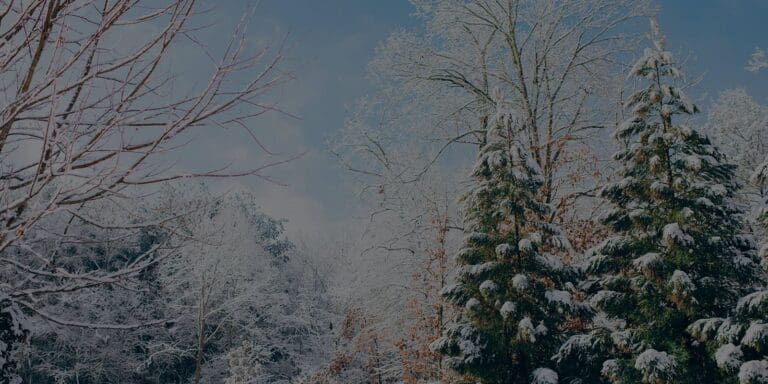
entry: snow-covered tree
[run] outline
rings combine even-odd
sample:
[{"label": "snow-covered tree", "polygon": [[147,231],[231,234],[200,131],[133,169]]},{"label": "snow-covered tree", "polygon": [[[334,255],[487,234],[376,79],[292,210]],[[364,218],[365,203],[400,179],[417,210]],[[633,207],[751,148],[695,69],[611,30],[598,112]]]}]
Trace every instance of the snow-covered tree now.
[{"label": "snow-covered tree", "polygon": [[[700,342],[706,345],[711,356],[725,377],[723,383],[740,384],[768,383],[768,320],[768,282],[766,273],[768,268],[768,244],[763,244],[759,252],[759,256],[763,269],[762,279],[753,287],[752,291],[740,298],[731,314],[726,317],[716,317],[698,320],[688,327],[688,332]],[[752,179],[756,182],[764,182],[768,174],[768,160],[755,169]],[[763,226],[768,227],[768,217],[765,210],[757,217]]]},{"label": "snow-covered tree", "polygon": [[191,358],[194,362],[193,382],[219,382],[231,374],[227,354],[232,349],[231,357],[245,354],[258,363],[258,375],[250,379],[271,382],[288,381],[311,369],[317,357],[311,355],[323,351],[324,337],[329,335],[328,316],[320,312],[328,310],[328,298],[322,296],[323,289],[307,287],[301,257],[284,234],[283,223],[260,212],[254,195],[246,192],[234,192],[222,197],[215,197],[206,192],[190,193],[190,187],[184,185],[167,193],[157,206],[157,212],[194,212],[183,218],[174,235],[184,242],[177,255],[162,265],[161,287],[169,305],[179,317],[169,338],[151,343],[148,347],[152,353],[167,358]]},{"label": "snow-covered tree", "polygon": [[99,262],[101,268],[116,269],[160,245],[161,251],[170,253],[160,258],[161,262],[106,295],[99,289],[83,290],[49,300],[45,310],[56,317],[77,311],[79,321],[100,324],[163,318],[169,320],[160,326],[119,329],[86,329],[61,326],[38,320],[35,324],[36,331],[20,368],[25,381],[37,383],[186,383],[194,380],[197,371],[202,382],[223,382],[226,378],[239,377],[251,371],[239,365],[246,360],[254,362],[255,374],[246,382],[285,382],[310,373],[323,362],[331,344],[330,322],[335,320],[332,303],[322,282],[316,282],[310,257],[298,252],[283,234],[282,222],[260,212],[252,195],[244,192],[218,197],[191,182],[174,187],[167,187],[137,208],[135,200],[126,201],[125,212],[105,209],[87,215],[103,225],[122,221],[119,217],[131,211],[143,223],[175,215],[176,220],[152,231],[142,227],[140,231],[99,230],[82,223],[74,223],[69,230],[71,244],[60,244],[55,237],[37,246],[42,252],[59,247],[68,268],[77,269]]},{"label": "snow-covered tree", "polygon": [[[88,206],[100,207],[129,197],[142,198],[152,186],[171,179],[210,177],[260,176],[266,165],[240,164],[248,167],[237,168],[207,163],[185,171],[173,164],[176,155],[194,140],[192,131],[207,128],[227,132],[226,126],[245,130],[259,116],[273,108],[270,91],[289,78],[275,69],[281,59],[280,49],[246,44],[249,13],[233,26],[224,50],[214,56],[204,46],[204,37],[193,24],[200,5],[196,0],[165,0],[148,7],[136,1],[92,1],[34,0],[2,3],[0,66],[0,189],[0,298],[31,317],[59,325],[117,330],[163,324],[166,318],[137,319],[127,315],[118,323],[89,323],[78,317],[78,310],[65,311],[69,297],[78,302],[77,291],[93,295],[100,288],[102,297],[123,294],[126,286],[133,288],[142,273],[154,267],[167,253],[153,250],[129,263],[112,263],[117,255],[103,255],[82,266],[80,254],[66,252],[75,240],[67,230],[89,219]],[[172,61],[182,51],[206,63],[196,77],[190,76]],[[52,247],[41,253],[40,242],[59,235],[63,248]],[[125,235],[124,227],[108,227],[115,232],[96,241]],[[128,222],[130,228],[153,227],[155,222]],[[260,141],[253,139],[251,148],[258,148]],[[56,305],[55,314],[46,310]]]},{"label": "snow-covered tree", "polygon": [[[651,22],[652,47],[648,48],[632,68],[631,75],[647,84],[627,98],[625,105],[631,109],[631,116],[617,128],[615,135],[626,147],[614,156],[622,165],[619,180],[605,187],[601,193],[616,206],[602,220],[617,234],[592,251],[589,261],[589,272],[595,277],[583,285],[590,291],[590,304],[600,312],[591,333],[573,336],[562,348],[562,355],[580,357],[610,383],[716,383],[720,378],[719,370],[708,357],[704,346],[685,332],[686,328],[696,320],[726,314],[755,279],[758,266],[753,242],[740,235],[743,214],[733,201],[738,187],[735,177],[735,166],[726,163],[724,157],[705,135],[674,120],[698,112],[677,84],[681,76],[671,53],[666,50],[656,22]],[[568,347],[578,352],[569,354]]]},{"label": "snow-covered tree", "polygon": [[432,344],[434,349],[444,354],[446,365],[482,383],[557,383],[557,376],[550,359],[563,339],[565,320],[578,305],[565,283],[570,272],[551,251],[568,245],[558,228],[536,218],[547,212],[548,207],[535,199],[543,180],[540,168],[524,148],[523,120],[515,118],[505,105],[500,105],[498,112],[492,119],[472,174],[472,190],[464,197],[466,238],[457,258],[459,268],[457,284],[445,287],[443,293],[457,308],[458,314],[441,337]]},{"label": "snow-covered tree", "polygon": [[[768,155],[766,159],[754,169],[750,179],[751,183],[757,186],[764,186],[768,185]],[[768,228],[768,196],[764,196],[764,200],[760,202],[757,214],[758,220],[762,225],[763,227]],[[760,256],[767,257],[768,253],[764,253]]]},{"label": "snow-covered tree", "polygon": [[751,54],[746,67],[747,70],[753,72],[759,72],[768,69],[768,55],[766,52],[766,50],[760,47],[756,47],[752,54]]},{"label": "snow-covered tree", "polygon": [[450,273],[449,256],[447,252],[448,245],[449,214],[435,206],[432,222],[434,226],[435,237],[429,247],[424,253],[423,261],[412,274],[411,279],[412,294],[406,305],[407,333],[397,342],[402,368],[402,380],[404,384],[416,384],[434,381],[439,382],[449,380],[449,372],[442,366],[442,356],[429,348],[431,343],[441,336],[446,324],[446,319],[450,318],[450,308],[440,293],[449,282]]},{"label": "snow-covered tree", "polygon": [[373,208],[377,212],[410,200],[410,196],[393,195],[392,191],[401,185],[419,181],[440,169],[470,168],[486,132],[496,101],[492,94],[494,89],[501,89],[520,114],[528,140],[523,147],[542,170],[542,192],[536,198],[553,206],[548,221],[561,221],[561,210],[576,214],[589,211],[570,209],[586,199],[593,201],[595,180],[601,180],[601,172],[582,172],[587,168],[598,168],[594,157],[603,158],[608,131],[603,128],[613,124],[613,101],[618,93],[622,77],[615,65],[618,57],[635,43],[623,31],[642,15],[652,13],[654,9],[647,0],[414,0],[415,14],[423,27],[393,32],[378,50],[369,68],[378,92],[361,101],[331,147],[343,163],[373,197],[383,200],[387,206]]},{"label": "snow-covered tree", "polygon": [[23,382],[17,374],[17,366],[19,358],[19,350],[22,344],[27,340],[30,331],[30,327],[24,314],[20,310],[9,298],[5,297],[0,292],[0,383],[7,384],[19,384]]},{"label": "snow-covered tree", "polygon": [[724,90],[709,109],[706,131],[712,139],[731,162],[738,166],[737,173],[737,179],[744,187],[741,193],[745,201],[750,204],[750,213],[757,214],[760,206],[768,197],[768,184],[764,178],[756,177],[750,178],[764,161],[768,148],[768,106],[759,104],[742,88]]}]

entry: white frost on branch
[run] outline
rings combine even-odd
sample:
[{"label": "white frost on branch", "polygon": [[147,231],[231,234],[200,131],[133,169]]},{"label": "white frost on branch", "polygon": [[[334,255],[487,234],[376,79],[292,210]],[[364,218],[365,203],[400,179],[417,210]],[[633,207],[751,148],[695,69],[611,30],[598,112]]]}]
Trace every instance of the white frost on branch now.
[{"label": "white frost on branch", "polygon": [[674,357],[665,352],[654,350],[656,349],[647,349],[636,358],[634,367],[642,373],[644,383],[653,384],[672,382],[671,380],[675,377],[677,367],[677,363]]},{"label": "white frost on branch", "polygon": [[739,346],[729,343],[721,346],[715,351],[715,359],[719,368],[724,370],[731,371],[737,369],[741,365],[743,357],[743,353]]},{"label": "white frost on branch", "polygon": [[752,54],[751,54],[747,64],[746,69],[751,72],[759,72],[768,68],[768,55],[766,52],[766,50],[760,47],[756,47]]},{"label": "white frost on branch", "polygon": [[559,379],[558,374],[554,371],[548,368],[538,368],[533,371],[531,384],[558,384]]}]

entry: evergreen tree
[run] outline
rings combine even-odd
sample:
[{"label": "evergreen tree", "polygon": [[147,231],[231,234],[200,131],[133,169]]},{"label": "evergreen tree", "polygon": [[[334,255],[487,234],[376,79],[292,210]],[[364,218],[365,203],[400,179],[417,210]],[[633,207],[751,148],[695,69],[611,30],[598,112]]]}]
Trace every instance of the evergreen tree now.
[{"label": "evergreen tree", "polygon": [[[751,183],[755,185],[760,187],[764,186],[768,184],[768,158],[766,158],[753,172],[750,178]],[[763,202],[763,205],[758,215],[758,221],[768,230],[768,200]]]},{"label": "evergreen tree", "polygon": [[542,182],[540,169],[521,146],[523,126],[502,107],[492,119],[471,175],[475,187],[464,197],[466,239],[458,256],[459,270],[458,283],[443,290],[444,296],[458,307],[458,314],[441,337],[433,343],[432,348],[444,354],[448,365],[475,383],[524,383],[555,384],[559,375],[553,370],[551,357],[563,339],[563,328],[571,313],[579,307],[568,288],[569,271],[552,252],[568,243],[557,228],[536,218],[545,216],[549,208],[535,199]]},{"label": "evergreen tree", "polygon": [[[706,345],[711,356],[725,377],[722,383],[733,384],[768,384],[768,319],[768,288],[764,273],[760,282],[754,287],[752,292],[739,299],[731,316],[724,318],[717,317],[698,320],[688,328],[688,332],[700,342]],[[768,176],[768,161],[755,169],[752,180],[756,185],[763,184]],[[768,243],[764,243],[759,253],[763,265],[763,274],[768,267]],[[768,211],[764,208],[759,217],[760,223],[768,229]]]},{"label": "evergreen tree", "polygon": [[684,330],[697,319],[726,315],[756,276],[757,265],[754,244],[741,235],[743,213],[732,201],[739,184],[734,181],[735,166],[726,163],[724,157],[705,135],[673,121],[675,116],[693,114],[698,110],[675,84],[680,74],[656,24],[652,21],[651,46],[631,69],[631,75],[646,82],[647,86],[632,94],[624,105],[632,111],[631,117],[619,126],[615,134],[626,146],[614,156],[623,166],[619,172],[620,180],[603,188],[602,195],[616,207],[602,219],[618,236],[607,240],[590,255],[588,271],[596,278],[583,286],[590,292],[590,304],[600,312],[591,333],[572,337],[561,349],[558,360],[562,362],[576,355],[594,370],[600,369],[603,378],[609,382],[626,384],[645,383],[719,383],[722,376],[702,345]]},{"label": "evergreen tree", "polygon": [[22,383],[22,379],[17,373],[18,364],[21,360],[19,355],[23,345],[27,342],[30,332],[30,325],[18,306],[10,300],[6,293],[0,292],[0,384],[18,384]]}]

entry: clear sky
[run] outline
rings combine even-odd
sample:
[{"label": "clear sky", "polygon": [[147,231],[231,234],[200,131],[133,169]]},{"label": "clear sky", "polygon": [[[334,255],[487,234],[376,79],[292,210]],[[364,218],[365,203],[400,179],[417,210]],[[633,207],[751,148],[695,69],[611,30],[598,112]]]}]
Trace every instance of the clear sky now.
[{"label": "clear sky", "polygon": [[[304,157],[271,173],[288,186],[269,185],[260,180],[243,180],[237,181],[257,190],[264,210],[271,215],[289,218],[288,231],[313,232],[320,226],[342,222],[352,211],[352,189],[344,181],[343,173],[325,149],[325,139],[343,126],[349,107],[359,98],[371,91],[366,75],[366,67],[377,47],[394,29],[418,27],[418,20],[411,16],[412,8],[408,0],[262,0],[258,5],[252,28],[253,34],[264,39],[288,35],[287,58],[283,66],[291,71],[295,79],[283,94],[283,108],[301,118],[274,116],[265,119],[259,130],[273,149],[287,153],[307,152]],[[701,83],[690,93],[704,108],[723,89],[742,86],[759,101],[768,102],[768,73],[754,74],[743,70],[749,55],[756,46],[768,47],[768,0],[667,0],[657,2],[661,8],[659,19],[662,30],[667,36],[668,46],[679,57],[686,58],[686,72],[690,75],[703,75]],[[209,0],[218,29],[234,25],[251,1],[237,0],[216,2]],[[247,152],[237,142],[213,142],[233,153]],[[244,158],[257,159],[246,154]]]}]

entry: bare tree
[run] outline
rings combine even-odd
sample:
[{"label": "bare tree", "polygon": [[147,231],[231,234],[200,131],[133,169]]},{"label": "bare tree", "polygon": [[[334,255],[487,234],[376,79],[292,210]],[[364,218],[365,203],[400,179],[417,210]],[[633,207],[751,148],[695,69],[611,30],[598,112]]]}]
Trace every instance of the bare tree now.
[{"label": "bare tree", "polygon": [[426,24],[426,32],[397,32],[390,36],[371,65],[372,76],[380,85],[380,97],[362,101],[359,113],[351,118],[345,136],[335,147],[342,162],[377,192],[419,179],[438,161],[465,166],[467,148],[457,149],[455,144],[479,144],[489,118],[502,103],[524,117],[528,151],[543,170],[545,179],[540,198],[555,207],[549,220],[555,220],[560,210],[573,205],[575,199],[591,194],[594,179],[584,177],[575,185],[566,176],[571,169],[592,166],[595,159],[604,159],[607,152],[597,139],[606,136],[603,127],[616,121],[614,113],[623,77],[617,70],[623,57],[634,44],[623,33],[630,21],[653,12],[647,1],[579,0],[558,1],[508,0],[419,0],[413,2]]},{"label": "bare tree", "polygon": [[[163,274],[161,280],[169,305],[179,316],[173,338],[151,345],[153,355],[190,356],[195,364],[193,383],[204,381],[204,370],[214,371],[222,369],[224,355],[211,359],[210,346],[215,344],[219,350],[226,350],[245,341],[261,341],[256,336],[269,317],[291,302],[285,291],[289,285],[285,282],[297,277],[283,267],[294,247],[283,235],[282,222],[264,215],[256,210],[253,195],[236,193],[218,198],[200,192],[188,193],[196,189],[183,184],[178,188],[167,188],[157,210],[167,216],[180,211],[194,211],[182,219],[176,229],[177,243],[181,244],[178,255],[161,263]],[[285,327],[293,325],[290,319],[282,318]]]},{"label": "bare tree", "polygon": [[[103,224],[89,218],[83,208],[98,202],[117,202],[120,198],[135,197],[148,186],[177,178],[204,177],[265,176],[261,171],[276,163],[240,168],[225,164],[194,172],[176,172],[173,162],[176,153],[190,142],[192,129],[207,129],[226,135],[228,129],[243,130],[253,138],[255,148],[261,144],[250,128],[253,119],[275,108],[268,92],[290,78],[276,67],[281,61],[281,46],[254,47],[245,30],[250,14],[246,14],[216,56],[199,40],[199,29],[190,23],[197,13],[196,0],[166,0],[154,3],[155,8],[139,0],[0,0],[0,94],[3,99],[0,121],[0,273],[3,277],[0,289],[17,306],[60,325],[121,329],[145,324],[106,324],[84,323],[51,315],[42,309],[45,297],[116,284],[139,273],[173,253],[160,243],[118,268],[106,270],[97,266],[84,270],[68,270],[34,246],[35,231],[50,217],[69,217],[51,234],[66,238],[68,225],[77,222],[109,229],[130,229],[166,225],[170,221],[135,222],[128,211],[122,220]],[[209,76],[199,85],[184,77],[167,61],[182,47],[193,47],[200,62],[210,64]]]},{"label": "bare tree", "polygon": [[721,93],[716,101],[710,106],[707,123],[705,129],[731,161],[740,167],[737,171],[738,180],[745,187],[740,191],[752,214],[756,213],[768,195],[768,186],[765,179],[756,178],[754,184],[750,183],[750,176],[760,165],[765,159],[765,155],[768,151],[768,107],[758,103],[742,88],[728,89]]}]

